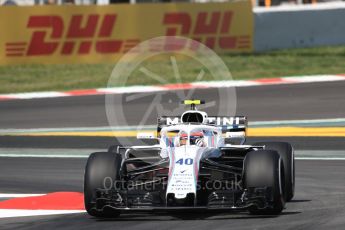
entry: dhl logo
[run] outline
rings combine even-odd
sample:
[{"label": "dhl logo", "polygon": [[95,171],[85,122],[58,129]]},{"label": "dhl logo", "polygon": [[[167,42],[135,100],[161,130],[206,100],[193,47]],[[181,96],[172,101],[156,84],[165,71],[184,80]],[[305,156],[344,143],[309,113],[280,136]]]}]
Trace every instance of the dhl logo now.
[{"label": "dhl logo", "polygon": [[[223,50],[242,49],[250,48],[251,42],[251,37],[247,35],[241,36],[232,36],[230,35],[234,11],[229,11],[223,12],[217,11],[215,12],[201,12],[197,15],[194,26],[191,15],[187,13],[169,13],[165,14],[164,20],[164,24],[168,26],[166,33],[167,36],[173,36],[180,35],[193,38],[192,39],[204,44],[210,48],[214,49],[218,47]],[[171,25],[175,25],[174,27]]]},{"label": "dhl logo", "polygon": [[[119,40],[111,38],[112,33],[115,25],[117,15],[113,14],[108,14],[103,16],[97,15],[90,15],[86,16],[80,15],[73,15],[70,21],[65,34],[64,33],[65,24],[62,17],[54,15],[38,16],[31,16],[28,21],[27,28],[34,30],[31,37],[28,47],[25,53],[26,42],[8,43],[6,45],[7,56],[22,56],[26,54],[26,56],[51,55],[58,52],[62,55],[70,55],[75,52],[80,55],[85,54],[89,54],[92,48],[98,53],[102,54],[117,53],[124,49],[126,51],[140,42],[141,41],[137,39]],[[98,38],[96,42],[92,42],[94,38]],[[83,26],[83,18],[86,22]],[[97,32],[97,27],[99,28]],[[63,39],[66,41],[61,41]]]},{"label": "dhl logo", "polygon": [[[29,42],[10,42],[6,43],[6,57],[28,56],[73,55],[86,55],[92,52],[100,54],[117,54],[124,53],[138,44],[141,40],[140,38],[120,39],[113,38],[113,33],[116,23],[118,14],[90,14],[88,15],[72,15],[68,21],[64,22],[63,17],[58,15],[52,15],[30,16],[27,23],[27,29],[32,30],[32,34]],[[247,35],[239,36],[231,36],[231,27],[234,11],[226,11],[224,12],[216,11],[214,12],[199,12],[194,19],[190,13],[180,12],[164,13],[162,23],[165,28],[165,36],[182,36],[189,37],[213,49],[219,48],[223,50],[246,49],[250,48],[251,44],[251,36]],[[151,51],[170,51],[171,47],[161,44],[152,44]],[[188,44],[183,44],[177,49],[183,49]]]}]

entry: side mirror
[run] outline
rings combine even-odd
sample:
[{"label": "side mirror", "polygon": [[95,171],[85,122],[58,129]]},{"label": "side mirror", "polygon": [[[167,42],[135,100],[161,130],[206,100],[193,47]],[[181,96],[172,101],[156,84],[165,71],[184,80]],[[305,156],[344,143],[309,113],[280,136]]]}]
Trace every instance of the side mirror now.
[{"label": "side mirror", "polygon": [[137,135],[137,139],[157,139],[154,133],[150,132],[138,132]]},{"label": "side mirror", "polygon": [[237,132],[226,132],[225,135],[225,139],[224,139],[226,144],[230,144],[239,145],[245,144],[244,143],[246,139],[246,135],[245,131],[239,131]]}]

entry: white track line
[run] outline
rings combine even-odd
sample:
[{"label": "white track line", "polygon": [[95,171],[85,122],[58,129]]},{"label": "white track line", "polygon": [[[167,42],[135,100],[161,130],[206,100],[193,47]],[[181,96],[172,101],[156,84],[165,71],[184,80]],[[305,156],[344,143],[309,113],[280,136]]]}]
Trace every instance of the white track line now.
[{"label": "white track line", "polygon": [[[89,155],[60,155],[56,154],[52,155],[38,154],[40,155],[32,154],[0,154],[0,157],[19,158],[68,158],[79,158],[84,159],[89,157]],[[321,158],[318,154],[318,157],[314,157],[312,156],[308,157],[300,156],[302,157],[296,156],[295,159],[298,160],[341,160],[345,160],[345,156],[343,157],[335,157],[321,156]],[[0,198],[2,198],[1,195],[0,193]]]},{"label": "white track line", "polygon": [[[55,155],[57,154],[52,155],[34,154],[0,154],[0,157],[18,158],[87,158],[90,156],[88,155]],[[92,153],[91,151],[90,154]]]},{"label": "white track line", "polygon": [[17,198],[30,197],[34,197],[46,195],[47,194],[16,194],[4,193],[0,193],[0,198]]},{"label": "white track line", "polygon": [[340,158],[336,157],[337,158],[327,157],[295,157],[295,160],[310,160],[325,161],[331,161],[335,160],[337,161],[342,160],[340,161],[345,160],[345,157]]},{"label": "white track line", "polygon": [[250,126],[254,126],[273,125],[294,125],[313,124],[318,124],[337,123],[345,123],[345,118],[328,118],[326,119],[315,119],[297,120],[282,120],[264,121],[256,121],[248,122],[248,125]]},{"label": "white track line", "polygon": [[50,215],[70,214],[79,213],[83,213],[86,211],[82,210],[30,210],[10,209],[0,209],[0,218],[19,217],[39,216]]},{"label": "white track line", "polygon": [[[40,92],[5,94],[0,94],[0,100],[26,99],[45,98],[63,97],[80,96],[93,95],[137,93],[154,92],[163,91],[180,90],[181,86],[178,84],[168,84],[170,85],[150,86],[132,86],[124,87],[104,88],[92,89],[80,90],[76,90],[61,92],[51,91],[53,92]],[[321,82],[344,81],[345,76],[340,74],[338,75],[314,75],[306,76],[286,77],[276,78],[260,79],[246,80],[212,81],[186,83],[184,89],[204,88],[248,87],[249,86],[275,85],[286,84],[295,84],[306,83]]]},{"label": "white track line", "polygon": [[[82,127],[60,128],[40,128],[18,129],[0,129],[0,135],[9,134],[25,133],[54,132],[72,132],[95,131],[127,131],[136,130],[139,128],[136,126],[119,126],[115,127],[105,126],[99,127]],[[261,121],[249,121],[248,124],[249,127],[278,125],[297,125],[316,124],[320,124],[324,125],[338,123],[345,123],[345,118],[329,118],[325,119],[316,119],[294,120],[283,120]],[[153,125],[146,125],[141,127],[142,129],[147,130],[155,130],[157,126]]]}]

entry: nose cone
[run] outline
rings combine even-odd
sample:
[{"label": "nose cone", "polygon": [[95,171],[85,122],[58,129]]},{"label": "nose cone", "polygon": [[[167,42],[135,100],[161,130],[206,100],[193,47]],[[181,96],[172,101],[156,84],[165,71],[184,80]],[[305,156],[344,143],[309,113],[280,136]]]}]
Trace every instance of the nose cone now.
[{"label": "nose cone", "polygon": [[[199,162],[202,155],[203,149],[199,147],[195,146],[186,146],[182,146],[174,148],[173,154],[170,159],[170,170],[168,182],[167,194],[167,198],[173,199],[175,203],[179,203],[178,199],[190,199],[188,194],[194,194],[193,197],[197,196],[196,195],[198,174],[199,170]],[[182,200],[181,203],[186,202]],[[194,201],[194,197],[192,200]]]}]

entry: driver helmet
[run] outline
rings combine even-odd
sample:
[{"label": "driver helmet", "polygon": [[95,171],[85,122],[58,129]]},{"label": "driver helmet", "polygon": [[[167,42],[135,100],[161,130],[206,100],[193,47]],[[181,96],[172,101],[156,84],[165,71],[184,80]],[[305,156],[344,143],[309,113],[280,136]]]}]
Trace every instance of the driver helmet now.
[{"label": "driver helmet", "polygon": [[190,145],[196,145],[200,147],[204,147],[204,133],[200,131],[201,132],[195,132],[191,133],[190,138]]},{"label": "driver helmet", "polygon": [[183,134],[182,132],[179,136],[179,146],[183,146],[187,144],[188,135],[187,134],[183,132]]}]

